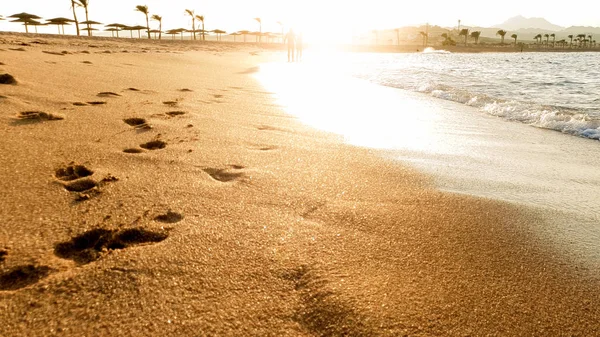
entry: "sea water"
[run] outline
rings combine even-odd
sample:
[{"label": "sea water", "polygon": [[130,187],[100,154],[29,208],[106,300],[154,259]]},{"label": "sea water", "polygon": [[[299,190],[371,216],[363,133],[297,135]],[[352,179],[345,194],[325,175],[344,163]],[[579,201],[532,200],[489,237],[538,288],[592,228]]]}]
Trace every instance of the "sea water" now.
[{"label": "sea water", "polygon": [[592,53],[465,54],[435,53],[405,54],[353,54],[315,53],[300,63],[271,63],[262,65],[257,77],[269,91],[273,92],[279,104],[306,124],[342,135],[349,144],[388,150],[382,152],[432,175],[440,189],[503,200],[536,208],[553,214],[557,212],[564,215],[551,231],[564,248],[565,244],[589,261],[600,263],[600,167],[599,117],[600,87],[599,75],[600,55]]}]

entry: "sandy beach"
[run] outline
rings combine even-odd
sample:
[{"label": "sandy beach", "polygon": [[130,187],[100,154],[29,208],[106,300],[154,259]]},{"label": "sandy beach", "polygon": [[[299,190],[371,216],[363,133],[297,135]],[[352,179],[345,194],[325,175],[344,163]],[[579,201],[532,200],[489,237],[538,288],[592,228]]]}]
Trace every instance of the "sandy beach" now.
[{"label": "sandy beach", "polygon": [[553,217],[526,206],[436,190],[431,176],[380,155],[379,151],[344,144],[343,138],[307,127],[276,104],[273,95],[252,76],[263,62],[286,58],[283,53],[257,45],[183,41],[128,41],[105,38],[61,38],[4,33],[0,35],[0,74],[5,84],[0,84],[0,310],[0,336],[412,336],[590,336],[600,334],[600,279],[596,270],[588,269],[539,236],[537,230]]}]

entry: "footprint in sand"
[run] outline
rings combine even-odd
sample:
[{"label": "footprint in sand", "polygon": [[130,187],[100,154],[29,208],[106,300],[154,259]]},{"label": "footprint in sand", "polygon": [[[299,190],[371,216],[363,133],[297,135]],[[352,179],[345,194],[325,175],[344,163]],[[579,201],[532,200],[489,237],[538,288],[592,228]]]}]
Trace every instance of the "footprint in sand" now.
[{"label": "footprint in sand", "polygon": [[99,97],[119,97],[122,95],[112,92],[101,92],[96,95]]},{"label": "footprint in sand", "polygon": [[9,50],[14,51],[19,51],[24,52],[27,50],[23,48],[9,48]]},{"label": "footprint in sand", "polygon": [[176,223],[181,221],[185,217],[179,213],[173,212],[169,210],[167,213],[156,216],[153,220],[164,223]]},{"label": "footprint in sand", "polygon": [[65,118],[62,116],[48,113],[40,111],[24,111],[26,112],[21,112],[17,114],[16,119],[20,121],[36,122],[47,121],[58,120],[62,120]]},{"label": "footprint in sand", "polygon": [[126,90],[130,91],[139,92],[140,90],[136,88],[131,87],[126,89]]},{"label": "footprint in sand", "polygon": [[154,150],[163,149],[166,147],[167,143],[163,141],[159,140],[154,140],[149,142],[141,144],[140,143],[140,147],[147,150]]},{"label": "footprint in sand", "polygon": [[92,105],[104,105],[108,103],[104,101],[103,101],[88,101],[87,104]]},{"label": "footprint in sand", "polygon": [[0,84],[15,85],[17,84],[17,82],[15,78],[11,75],[6,73],[4,74],[0,74]]},{"label": "footprint in sand", "polygon": [[125,249],[139,244],[148,243],[157,243],[166,239],[169,235],[164,231],[152,231],[141,228],[122,229],[122,230],[98,228],[84,232],[68,241],[56,244],[54,251],[55,255],[61,258],[73,260],[80,264],[86,264],[97,260],[100,258],[103,251],[108,250]]},{"label": "footprint in sand", "polygon": [[152,128],[145,119],[141,118],[128,118],[123,120],[125,123],[135,128],[136,129],[150,129]]},{"label": "footprint in sand", "polygon": [[143,153],[144,151],[144,150],[136,148],[127,148],[123,150],[124,153],[135,154]]},{"label": "footprint in sand", "polygon": [[8,254],[8,251],[5,249],[0,249],[0,262],[3,262]]},{"label": "footprint in sand", "polygon": [[77,106],[88,106],[88,104],[87,103],[79,102],[73,102],[72,105]]},{"label": "footprint in sand", "polygon": [[214,179],[221,182],[228,182],[241,179],[245,174],[242,172],[237,172],[245,167],[238,165],[230,165],[224,168],[204,168],[203,171],[210,175]]},{"label": "footprint in sand", "polygon": [[95,173],[92,170],[83,165],[76,164],[72,162],[67,165],[67,166],[60,168],[55,171],[54,177],[67,191],[74,192],[81,192],[85,193],[79,195],[76,200],[81,201],[86,200],[90,198],[90,194],[85,194],[86,193],[99,192],[97,188],[108,183],[117,181],[119,179],[109,174],[98,182],[90,177]]},{"label": "footprint in sand", "polygon": [[27,265],[23,265],[12,268],[5,272],[0,274],[0,290],[17,290],[36,283],[49,275],[54,270],[49,267],[33,265],[32,263]]},{"label": "footprint in sand", "polygon": [[89,65],[94,64],[92,62],[88,61],[82,61],[83,64],[91,64]]},{"label": "footprint in sand", "polygon": [[219,99],[217,98],[222,98],[225,96],[221,94],[214,94],[213,97]]},{"label": "footprint in sand", "polygon": [[52,55],[63,56],[67,54],[58,52],[51,51],[42,51],[42,53],[50,54]]},{"label": "footprint in sand", "polygon": [[187,113],[183,111],[170,111],[165,114],[171,117],[173,117],[183,115]]},{"label": "footprint in sand", "polygon": [[179,89],[178,91],[183,92],[193,92],[193,90],[186,88],[181,88],[183,89]]},{"label": "footprint in sand", "polygon": [[177,101],[163,101],[162,103],[165,105],[172,107],[173,107],[177,106],[179,102]]}]

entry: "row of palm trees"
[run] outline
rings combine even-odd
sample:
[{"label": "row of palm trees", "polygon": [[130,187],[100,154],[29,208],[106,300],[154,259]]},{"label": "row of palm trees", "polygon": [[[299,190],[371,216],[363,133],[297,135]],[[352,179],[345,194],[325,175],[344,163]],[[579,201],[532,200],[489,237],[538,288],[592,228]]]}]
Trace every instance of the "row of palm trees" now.
[{"label": "row of palm trees", "polygon": [[[567,36],[570,40],[568,44],[565,38],[556,42],[556,36],[553,32],[553,34],[538,34],[534,38],[538,44],[542,45],[546,45],[547,49],[550,45],[549,39],[552,38],[552,48],[554,48],[558,45],[564,48],[568,45],[570,49],[573,47],[573,43],[575,40],[575,46],[579,48],[584,48],[588,47],[591,48],[596,46],[596,40],[594,40],[592,35],[581,34],[575,35],[569,35]],[[542,41],[545,37],[545,43]]]},{"label": "row of palm trees", "polygon": [[[52,25],[57,25],[60,34],[62,26],[62,32],[64,35],[64,26],[73,23],[75,24],[77,35],[80,36],[82,30],[87,32],[88,36],[92,36],[92,31],[99,30],[91,26],[103,24],[102,23],[89,20],[89,0],[69,0],[71,4],[73,19],[60,17],[46,20],[46,23],[40,22],[41,17],[33,14],[25,13],[15,14],[7,18],[15,19],[10,22],[24,23],[27,34],[29,31],[29,26],[34,26],[37,33],[37,26]],[[138,37],[141,37],[141,31],[146,29],[148,39],[152,39],[151,34],[158,35],[158,39],[162,39],[162,16],[155,14],[151,15],[148,6],[144,5],[137,5],[134,10],[145,15],[146,22],[146,26],[132,26],[116,23],[105,25],[105,31],[109,31],[119,37],[119,32],[125,30],[130,32],[131,37],[133,37],[133,31],[138,30]],[[181,34],[183,40],[184,31],[192,34],[193,41],[197,39],[197,33],[200,33],[203,41],[205,41],[207,33],[216,33],[217,40],[221,40],[222,34],[226,34],[226,31],[218,29],[209,31],[205,30],[205,17],[202,15],[197,15],[194,10],[185,9],[184,14],[192,18],[192,29],[181,28],[168,30],[165,33],[173,37],[178,34]],[[231,33],[235,41],[237,36],[242,35],[246,43],[246,35],[255,35],[257,42],[262,42],[263,35],[269,41],[275,38],[283,38],[283,23],[277,22],[281,27],[281,36],[277,33],[262,33],[262,22],[261,18],[253,18],[258,24],[259,31],[255,32],[244,30],[237,32]],[[77,17],[77,8],[83,8],[85,13],[86,21],[80,22]],[[150,20],[157,21],[159,25],[157,30],[150,29]],[[201,26],[196,27],[196,21],[200,22]],[[80,25],[85,25],[85,28],[80,29]],[[0,15],[0,20],[4,19]]]}]

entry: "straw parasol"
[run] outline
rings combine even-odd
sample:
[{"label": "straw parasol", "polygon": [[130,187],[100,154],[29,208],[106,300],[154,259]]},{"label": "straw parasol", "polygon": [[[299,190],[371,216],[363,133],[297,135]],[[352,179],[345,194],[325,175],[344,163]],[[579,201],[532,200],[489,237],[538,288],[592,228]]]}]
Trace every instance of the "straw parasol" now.
[{"label": "straw parasol", "polygon": [[235,32],[228,35],[233,36],[234,36],[234,42],[236,42],[236,37],[242,34]]},{"label": "straw parasol", "polygon": [[[104,26],[116,30],[111,30],[111,32],[116,32],[116,36],[119,37],[119,31],[123,30],[127,30],[125,28],[129,27],[128,26],[123,24],[116,23],[112,23]],[[109,31],[108,29],[107,31]]]},{"label": "straw parasol", "polygon": [[210,31],[214,33],[217,35],[217,41],[221,41],[221,36],[222,34],[226,34],[226,31],[220,30],[221,29],[217,29]]},{"label": "straw parasol", "polygon": [[139,25],[137,25],[129,28],[131,28],[131,30],[137,30],[138,32],[138,38],[141,38],[141,30],[143,30],[147,29],[147,27]]},{"label": "straw parasol", "polygon": [[246,35],[251,34],[250,31],[246,30],[241,30],[243,31],[239,31],[238,33],[243,36],[243,42],[246,42]]},{"label": "straw parasol", "polygon": [[66,25],[70,25],[71,22],[75,22],[75,20],[70,19],[62,17],[58,17],[58,18],[47,19],[46,25],[57,25],[60,35],[61,31],[60,29],[62,26],[62,33],[64,36],[64,26]]},{"label": "straw parasol", "polygon": [[153,34],[154,34],[154,38],[156,39],[156,34],[163,33],[161,32],[163,31],[154,29],[149,31],[149,32]]},{"label": "straw parasol", "polygon": [[[36,21],[36,19],[40,19],[42,18],[38,16],[33,14],[22,12],[23,13],[14,14],[10,16],[7,17],[17,19],[9,22],[19,22],[24,23],[26,29],[26,33],[28,33],[28,25],[32,25],[36,26],[41,24],[40,22]],[[36,31],[37,33],[37,29],[36,27]]]},{"label": "straw parasol", "polygon": [[82,29],[80,30],[88,31],[90,32],[90,36],[92,36],[91,33],[93,31],[98,31],[99,29],[88,27]]}]

